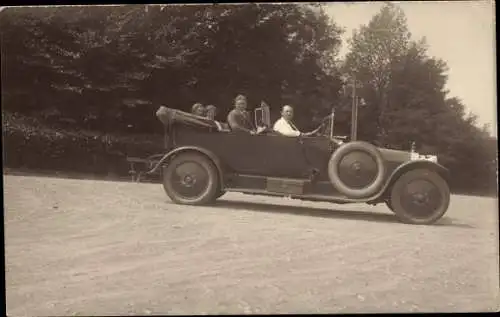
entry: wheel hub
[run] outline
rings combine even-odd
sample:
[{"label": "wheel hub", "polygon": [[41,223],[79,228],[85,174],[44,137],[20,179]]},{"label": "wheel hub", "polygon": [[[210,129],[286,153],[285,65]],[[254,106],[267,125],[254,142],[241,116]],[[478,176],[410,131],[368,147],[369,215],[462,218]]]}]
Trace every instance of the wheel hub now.
[{"label": "wheel hub", "polygon": [[355,161],[351,166],[351,169],[354,171],[355,175],[359,177],[359,176],[361,169],[361,163],[359,161]]},{"label": "wheel hub", "polygon": [[422,206],[428,204],[429,200],[428,194],[426,193],[415,193],[413,196],[414,201],[417,205]]},{"label": "wheel hub", "polygon": [[426,217],[433,214],[436,209],[439,205],[439,201],[442,199],[436,187],[431,183],[425,180],[416,179],[407,184],[406,191],[402,196],[402,204],[404,209],[415,217]]},{"label": "wheel hub", "polygon": [[339,163],[339,176],[343,183],[352,188],[363,188],[370,185],[376,179],[378,168],[376,162],[371,155],[362,151],[353,151],[344,156],[344,157]]},{"label": "wheel hub", "polygon": [[190,198],[197,197],[205,191],[208,185],[209,179],[208,173],[201,165],[196,162],[190,161],[179,163],[175,168],[171,178],[172,187],[176,194],[185,198]]},{"label": "wheel hub", "polygon": [[195,176],[191,175],[187,174],[189,175],[185,175],[182,180],[182,183],[184,186],[191,187],[196,183],[196,179]]}]

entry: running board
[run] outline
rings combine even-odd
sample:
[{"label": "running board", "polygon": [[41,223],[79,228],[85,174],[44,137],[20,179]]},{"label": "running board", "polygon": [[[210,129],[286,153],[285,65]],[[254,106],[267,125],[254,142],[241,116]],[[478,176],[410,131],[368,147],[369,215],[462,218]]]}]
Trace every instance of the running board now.
[{"label": "running board", "polygon": [[254,189],[232,188],[225,188],[225,191],[230,192],[237,192],[246,194],[259,195],[279,197],[289,197],[293,199],[316,201],[329,202],[341,204],[346,203],[367,203],[373,201],[373,196],[365,199],[356,199],[348,198],[344,196],[332,196],[312,194],[306,195],[302,195],[290,194],[284,193],[270,192],[266,190]]}]

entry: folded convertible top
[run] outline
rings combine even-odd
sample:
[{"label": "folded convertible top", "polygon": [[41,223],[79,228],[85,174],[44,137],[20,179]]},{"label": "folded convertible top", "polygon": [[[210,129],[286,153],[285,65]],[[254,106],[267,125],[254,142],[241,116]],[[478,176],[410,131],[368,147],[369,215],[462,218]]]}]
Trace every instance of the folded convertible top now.
[{"label": "folded convertible top", "polygon": [[164,106],[160,106],[156,113],[157,118],[166,126],[171,126],[175,123],[179,123],[196,127],[202,128],[217,129],[217,124],[215,121],[208,118],[199,116],[176,109],[169,108]]}]

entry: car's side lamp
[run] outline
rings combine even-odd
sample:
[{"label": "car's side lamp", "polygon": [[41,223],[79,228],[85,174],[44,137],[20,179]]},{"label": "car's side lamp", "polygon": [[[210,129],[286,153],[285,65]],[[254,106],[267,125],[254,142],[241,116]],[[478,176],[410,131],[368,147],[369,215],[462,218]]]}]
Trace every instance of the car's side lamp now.
[{"label": "car's side lamp", "polygon": [[417,153],[416,148],[415,142],[414,141],[412,142],[411,143],[410,156],[411,160],[415,160],[419,159],[419,153]]},{"label": "car's side lamp", "polygon": [[438,163],[438,159],[436,155],[427,155],[418,153],[416,150],[415,142],[412,142],[411,145],[410,156],[410,160],[425,160],[430,161],[436,163]]}]

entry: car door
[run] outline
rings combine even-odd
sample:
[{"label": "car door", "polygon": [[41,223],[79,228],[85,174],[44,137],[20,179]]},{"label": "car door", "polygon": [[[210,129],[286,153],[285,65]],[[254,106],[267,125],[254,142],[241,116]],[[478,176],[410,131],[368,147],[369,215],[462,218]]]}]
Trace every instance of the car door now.
[{"label": "car door", "polygon": [[312,152],[309,155],[315,156],[317,151],[315,151],[314,142],[306,141],[313,150],[305,151],[303,138],[280,136],[282,135],[253,135],[246,133],[233,132],[227,133],[204,133],[188,130],[180,133],[176,139],[178,146],[194,146],[203,148],[211,152],[218,157],[228,171],[240,174],[254,175],[270,177],[303,178],[308,178],[311,171],[311,165],[306,158],[305,153]]},{"label": "car door", "polygon": [[302,145],[297,138],[287,137],[276,135],[253,135],[242,133],[231,133],[224,136],[224,142],[219,144],[218,149],[219,154],[230,168],[237,173],[242,174],[256,175],[274,177],[278,177],[301,178],[307,175],[307,165],[302,148]]},{"label": "car door", "polygon": [[318,172],[319,180],[328,180],[328,163],[332,154],[334,150],[334,145],[327,137],[321,136],[316,137],[306,137],[302,138],[302,146],[305,160],[310,169],[314,169]]}]

